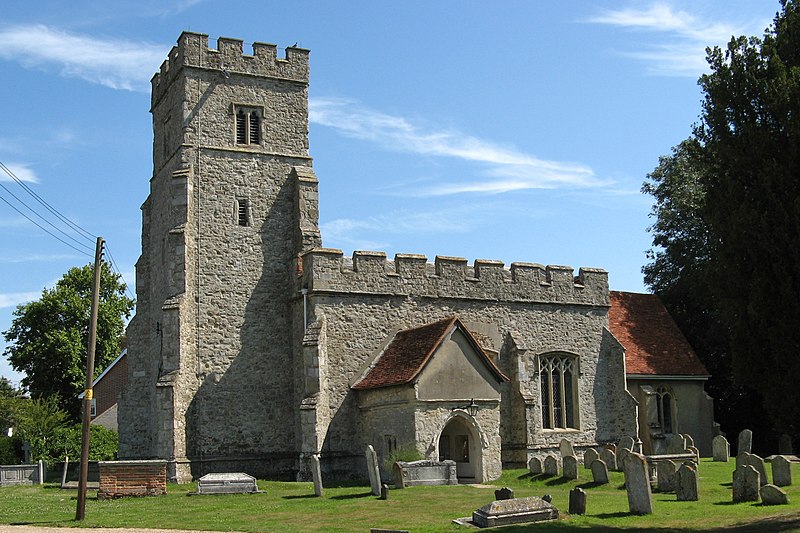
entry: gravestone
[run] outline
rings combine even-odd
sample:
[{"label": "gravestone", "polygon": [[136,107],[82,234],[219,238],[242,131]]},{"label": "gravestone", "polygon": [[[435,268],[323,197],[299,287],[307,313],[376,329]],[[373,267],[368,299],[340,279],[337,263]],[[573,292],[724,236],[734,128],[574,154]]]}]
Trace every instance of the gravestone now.
[{"label": "gravestone", "polygon": [[575,452],[572,443],[567,438],[562,438],[559,445],[559,450],[562,458],[570,456],[575,456]]},{"label": "gravestone", "polygon": [[779,487],[788,486],[792,484],[791,462],[782,455],[775,455],[772,460],[772,476],[773,484]]},{"label": "gravestone", "polygon": [[747,458],[748,462],[747,464],[754,467],[758,471],[760,475],[760,483],[762,486],[768,483],[767,475],[764,460],[760,456],[753,454],[748,454]]},{"label": "gravestone", "polygon": [[543,467],[542,460],[538,457],[534,456],[529,460],[528,465],[529,470],[531,474],[539,474],[543,473]]},{"label": "gravestone", "polygon": [[609,476],[607,466],[601,459],[597,459],[591,463],[591,468],[593,479],[594,484],[605,484],[609,483]]},{"label": "gravestone", "polygon": [[682,434],[681,434],[684,438],[685,440],[685,444],[687,448],[695,446],[694,441],[690,434],[686,433]]},{"label": "gravestone", "polygon": [[625,485],[627,493],[630,512],[637,515],[652,514],[653,510],[653,501],[648,472],[648,466],[644,456],[636,453],[629,453],[624,464]]},{"label": "gravestone", "polygon": [[551,476],[557,476],[559,473],[559,468],[558,461],[555,456],[551,455],[547,455],[544,460],[543,464],[544,474]]},{"label": "gravestone", "polygon": [[542,496],[542,500],[548,503],[552,503],[552,496],[549,494],[545,494]]},{"label": "gravestone", "polygon": [[589,470],[593,461],[599,459],[599,455],[597,451],[593,448],[589,448],[584,452],[583,459],[584,467]]},{"label": "gravestone", "polygon": [[686,440],[683,435],[677,434],[671,434],[666,437],[666,454],[678,454],[685,453],[686,447]]},{"label": "gravestone", "polygon": [[752,445],[752,431],[748,429],[743,429],[740,433],[738,437],[737,446],[737,456],[745,452],[747,453],[751,453]]},{"label": "gravestone", "polygon": [[586,493],[580,488],[578,487],[570,491],[569,496],[569,513],[572,514],[582,515],[586,513]]},{"label": "gravestone", "polygon": [[203,476],[198,480],[197,489],[197,494],[201,495],[214,494],[239,494],[258,493],[259,491],[254,477],[244,473],[211,473]]},{"label": "gravestone", "polygon": [[730,447],[726,438],[722,435],[717,435],[712,441],[712,445],[713,461],[718,462],[727,462],[730,457]]},{"label": "gravestone", "polygon": [[617,449],[618,453],[620,449],[623,448],[627,449],[628,451],[632,451],[635,444],[635,440],[629,436],[625,436],[620,439],[620,441]]},{"label": "gravestone", "polygon": [[554,520],[558,518],[558,510],[550,503],[541,498],[535,497],[527,497],[496,501],[486,505],[473,512],[472,522],[479,527],[483,528],[548,520]]},{"label": "gravestone", "polygon": [[699,465],[700,458],[700,454],[699,449],[694,446],[688,446],[686,451],[695,455],[695,460]]},{"label": "gravestone", "polygon": [[699,482],[697,470],[691,463],[683,463],[677,471],[675,477],[675,490],[678,501],[697,501],[699,498]]},{"label": "gravestone", "polygon": [[781,455],[793,455],[793,444],[791,436],[786,434],[782,434],[779,438],[778,443],[778,453]]},{"label": "gravestone", "polygon": [[314,486],[314,491],[316,496],[323,496],[323,489],[321,471],[320,463],[318,455],[312,455],[310,461],[310,465]]},{"label": "gravestone", "polygon": [[736,468],[733,474],[733,503],[753,501],[758,501],[759,497],[760,475],[756,469],[749,465],[744,464]]},{"label": "gravestone", "polygon": [[366,459],[371,491],[374,496],[380,496],[380,475],[378,462],[376,453],[372,445],[368,445],[365,454]]},{"label": "gravestone", "polygon": [[573,480],[577,480],[579,477],[579,472],[578,461],[577,457],[573,456],[565,456],[562,461],[563,463],[563,477],[567,479]]},{"label": "gravestone", "polygon": [[749,464],[749,459],[750,453],[748,452],[744,452],[739,454],[736,456],[736,468],[739,468],[741,466],[745,466]]},{"label": "gravestone", "polygon": [[789,503],[788,496],[786,492],[780,488],[772,484],[766,484],[760,488],[759,494],[764,505],[783,505]]},{"label": "gravestone", "polygon": [[606,449],[613,451],[616,455],[617,448],[616,444],[612,443],[606,443],[603,447]]},{"label": "gravestone", "polygon": [[628,454],[632,453],[630,449],[619,447],[616,456],[616,462],[619,470],[621,470],[623,465],[624,465],[624,461]]},{"label": "gravestone", "polygon": [[618,465],[616,456],[615,452],[609,449],[605,449],[600,452],[600,459],[604,461],[606,465],[609,470],[618,471]]},{"label": "gravestone", "polygon": [[514,498],[514,490],[508,487],[503,487],[503,488],[495,490],[495,500],[505,500]]},{"label": "gravestone", "polygon": [[675,491],[676,473],[677,467],[675,462],[670,460],[661,460],[656,464],[657,487],[660,492],[670,492]]},{"label": "gravestone", "polygon": [[388,500],[389,498],[389,488],[388,484],[382,484],[379,499],[382,500]]}]

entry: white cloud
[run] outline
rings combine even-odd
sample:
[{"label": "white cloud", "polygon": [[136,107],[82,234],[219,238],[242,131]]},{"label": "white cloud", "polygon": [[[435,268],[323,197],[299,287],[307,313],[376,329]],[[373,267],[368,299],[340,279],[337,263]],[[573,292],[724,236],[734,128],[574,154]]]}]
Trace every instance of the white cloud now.
[{"label": "white cloud", "polygon": [[29,254],[27,255],[0,255],[0,263],[13,264],[35,262],[45,262],[60,261],[68,259],[74,259],[76,258],[75,254]]},{"label": "white cloud", "polygon": [[544,160],[517,150],[456,131],[429,129],[416,125],[404,118],[390,115],[362,107],[352,100],[329,98],[317,98],[310,102],[309,120],[313,123],[332,128],[346,136],[373,142],[387,149],[428,156],[454,158],[481,165],[482,180],[469,183],[457,182],[445,183],[428,189],[416,188],[415,195],[439,195],[463,193],[497,193],[523,189],[569,187],[597,187],[605,184],[597,178],[590,167],[578,163]]},{"label": "white cloud", "polygon": [[[9,163],[4,166],[20,180],[24,182],[37,183],[40,181],[34,171],[27,165],[22,163]],[[9,182],[14,180],[1,167],[0,169],[0,182]]]},{"label": "white cloud", "polygon": [[641,9],[632,8],[613,10],[606,10],[597,16],[590,18],[587,22],[608,25],[662,35],[662,41],[646,45],[643,49],[632,52],[622,52],[626,55],[647,63],[647,73],[661,75],[690,76],[695,77],[705,71],[707,67],[705,49],[710,46],[724,46],[735,35],[761,33],[769,22],[760,20],[758,22],[750,21],[746,24],[738,24],[719,20],[711,21],[685,11],[676,9],[666,3],[658,2]]},{"label": "white cloud", "polygon": [[148,91],[150,77],[167,55],[169,48],[161,45],[117,39],[103,39],[69,32],[40,24],[10,26],[0,29],[0,57],[6,60],[19,62],[29,68],[58,68],[61,75],[79,78],[115,89]]},{"label": "white cloud", "polygon": [[0,308],[15,307],[18,305],[27,303],[41,297],[41,292],[22,292],[20,293],[0,293]]}]

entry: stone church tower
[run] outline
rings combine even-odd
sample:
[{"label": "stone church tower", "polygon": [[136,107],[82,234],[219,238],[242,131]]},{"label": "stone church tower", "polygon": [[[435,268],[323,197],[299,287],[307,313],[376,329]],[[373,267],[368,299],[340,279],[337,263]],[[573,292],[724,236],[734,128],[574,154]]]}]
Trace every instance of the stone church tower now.
[{"label": "stone church tower", "polygon": [[153,151],[154,167],[149,196],[142,207],[142,254],[136,265],[137,312],[129,327],[129,386],[120,398],[120,456],[128,458],[167,458],[170,462],[170,477],[183,482],[208,471],[245,470],[262,476],[289,477],[296,468],[296,413],[287,400],[294,397],[293,308],[301,297],[294,285],[300,252],[321,245],[317,221],[317,183],[308,153],[308,50],[290,47],[281,59],[274,45],[254,43],[252,55],[244,55],[241,40],[219,38],[217,49],[208,49],[208,35],[184,32],[152,81]]}]

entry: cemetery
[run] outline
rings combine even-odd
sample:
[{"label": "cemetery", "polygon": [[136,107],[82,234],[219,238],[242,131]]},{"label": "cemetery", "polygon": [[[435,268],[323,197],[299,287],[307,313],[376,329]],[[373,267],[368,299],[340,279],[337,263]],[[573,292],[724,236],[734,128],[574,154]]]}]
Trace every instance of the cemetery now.
[{"label": "cemetery", "polygon": [[[579,457],[566,438],[557,452],[531,462],[528,469],[508,469],[492,484],[452,484],[453,461],[436,462],[424,461],[398,464],[390,475],[381,474],[371,448],[365,450],[366,466],[361,482],[325,482],[312,458],[313,482],[260,481],[240,473],[208,475],[191,484],[166,483],[166,490],[108,501],[98,492],[90,491],[85,527],[160,527],[205,530],[267,531],[280,530],[326,531],[333,528],[344,531],[390,530],[407,531],[458,531],[470,527],[506,526],[510,532],[519,527],[549,530],[548,524],[559,527],[639,529],[658,524],[659,528],[700,530],[718,528],[796,529],[800,527],[800,487],[794,483],[800,463],[792,454],[771,455],[766,460],[748,452],[747,435],[733,446],[718,441],[718,448],[742,452],[723,461],[717,456],[679,461],[648,456],[626,448],[629,443],[588,450]],[[0,489],[0,523],[73,526],[74,497],[58,483],[62,473],[53,471],[46,484],[23,484]],[[150,464],[119,461],[100,464],[100,483],[102,488],[110,471],[116,480],[125,477],[125,468],[141,470]],[[619,453],[625,457],[616,469],[609,469],[601,457],[615,461]],[[211,498],[185,496],[213,494]],[[164,477],[163,462],[157,475]]]}]

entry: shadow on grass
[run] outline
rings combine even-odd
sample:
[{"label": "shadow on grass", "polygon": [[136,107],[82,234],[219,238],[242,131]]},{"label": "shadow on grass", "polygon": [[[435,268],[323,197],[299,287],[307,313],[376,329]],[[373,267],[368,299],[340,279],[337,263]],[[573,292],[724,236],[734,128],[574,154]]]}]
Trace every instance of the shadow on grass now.
[{"label": "shadow on grass", "polygon": [[558,478],[554,478],[547,481],[544,483],[548,486],[556,486],[566,484],[572,481],[566,478],[560,477]]},{"label": "shadow on grass", "polygon": [[330,497],[331,500],[342,500],[355,499],[359,498],[376,497],[370,492],[361,493],[355,494],[339,495]]},{"label": "shadow on grass", "polygon": [[291,500],[298,499],[302,499],[317,498],[319,497],[314,494],[306,494],[302,495],[287,495],[281,497],[284,499]]},{"label": "shadow on grass", "polygon": [[587,489],[595,488],[601,486],[608,484],[608,483],[595,482],[593,481],[591,482],[587,482],[577,485],[576,488]]}]

